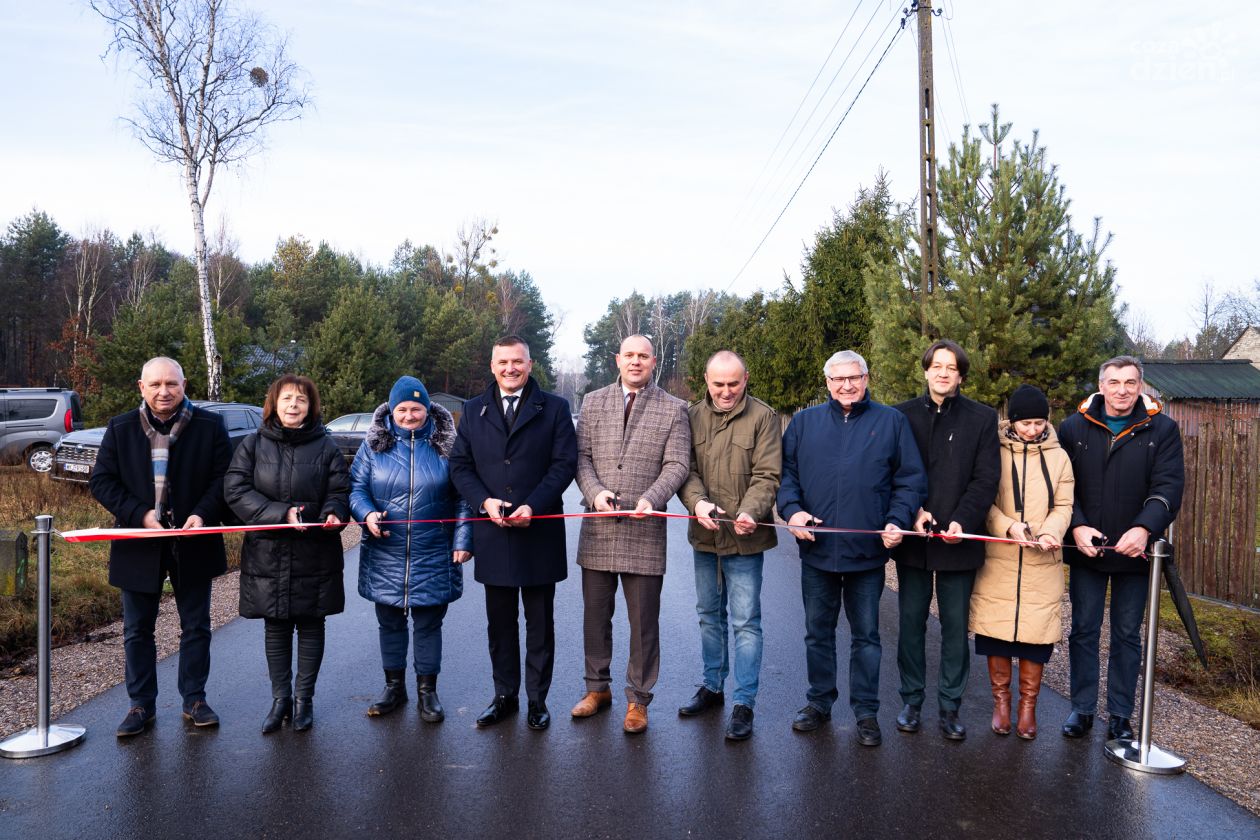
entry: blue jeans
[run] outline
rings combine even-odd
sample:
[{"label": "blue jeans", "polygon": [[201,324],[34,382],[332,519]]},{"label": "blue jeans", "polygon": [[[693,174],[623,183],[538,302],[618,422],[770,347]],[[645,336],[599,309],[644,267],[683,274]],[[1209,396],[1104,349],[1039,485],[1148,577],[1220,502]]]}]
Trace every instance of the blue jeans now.
[{"label": "blue jeans", "polygon": [[734,637],[734,703],[754,708],[763,648],[760,596],[762,582],[763,554],[719,556],[713,553],[696,550],[694,556],[697,604],[701,635],[704,686],[714,692],[721,692],[729,672],[728,621]]},{"label": "blue jeans", "polygon": [[1071,566],[1069,584],[1072,618],[1069,642],[1070,681],[1072,710],[1084,714],[1096,714],[1100,673],[1099,640],[1108,581],[1111,585],[1110,614],[1110,643],[1108,669],[1107,710],[1110,715],[1128,718],[1133,715],[1136,686],[1142,653],[1141,630],[1146,608],[1148,575],[1102,573],[1077,563]]},{"label": "blue jeans", "polygon": [[849,682],[851,707],[857,720],[875,716],[879,707],[878,693],[881,650],[879,631],[879,602],[884,586],[884,566],[865,571],[838,573],[821,570],[801,562],[802,590],[806,622],[806,652],[809,687],[807,697],[809,704],[828,714],[837,697],[836,630],[842,604],[848,621],[851,637]]},{"label": "blue jeans", "polygon": [[[205,689],[210,667],[211,623],[211,581],[207,580],[194,584],[172,584],[181,628],[177,686],[185,708],[206,697]],[[126,686],[132,707],[144,707],[150,713],[154,712],[158,691],[156,660],[155,627],[162,595],[159,591],[154,593],[122,589]]]},{"label": "blue jeans", "polygon": [[435,675],[439,673],[442,649],[441,627],[448,608],[446,604],[434,606],[416,606],[405,609],[376,603],[375,608],[378,621],[382,663],[384,670],[405,670],[408,646],[407,615],[411,613],[412,629],[413,662],[416,674]]}]

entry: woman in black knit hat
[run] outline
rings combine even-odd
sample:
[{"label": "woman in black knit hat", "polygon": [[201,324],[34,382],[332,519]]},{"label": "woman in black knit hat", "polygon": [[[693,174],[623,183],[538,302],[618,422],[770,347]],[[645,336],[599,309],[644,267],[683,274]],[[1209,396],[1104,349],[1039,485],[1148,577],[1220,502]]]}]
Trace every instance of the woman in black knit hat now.
[{"label": "woman in black knit hat", "polygon": [[994,707],[992,730],[1000,736],[1011,732],[1012,657],[1018,659],[1018,717],[1015,728],[1018,736],[1028,740],[1036,737],[1035,709],[1044,667],[1062,633],[1060,606],[1064,589],[1061,546],[1073,509],[1074,480],[1071,464],[1048,421],[1050,412],[1046,396],[1034,386],[1021,385],[1008,400],[1007,417],[998,427],[1002,463],[998,495],[987,517],[989,534],[1020,542],[987,544],[985,562],[977,576],[971,602],[970,628],[975,634],[976,655],[987,656]]}]

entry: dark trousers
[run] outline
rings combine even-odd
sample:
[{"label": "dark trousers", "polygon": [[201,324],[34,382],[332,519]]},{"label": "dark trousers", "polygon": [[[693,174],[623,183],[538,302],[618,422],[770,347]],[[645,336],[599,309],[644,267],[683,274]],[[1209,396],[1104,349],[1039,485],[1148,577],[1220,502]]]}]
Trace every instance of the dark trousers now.
[{"label": "dark trousers", "polygon": [[442,624],[448,609],[448,604],[403,608],[376,603],[375,610],[378,619],[379,639],[383,670],[405,671],[408,646],[408,613],[412,621],[412,633],[413,665],[417,675],[437,675],[440,671],[442,648]]},{"label": "dark trousers", "polygon": [[1078,563],[1071,566],[1069,588],[1072,616],[1069,644],[1070,681],[1072,710],[1085,714],[1096,714],[1100,679],[1099,642],[1107,588],[1110,580],[1110,641],[1108,666],[1107,710],[1109,714],[1127,718],[1133,715],[1137,679],[1142,655],[1141,630],[1147,604],[1148,576],[1143,574],[1099,572]]},{"label": "dark trousers", "polygon": [[898,664],[900,676],[900,694],[904,703],[921,707],[924,703],[926,676],[926,624],[929,616],[934,584],[941,630],[938,688],[938,704],[941,711],[957,711],[966,688],[971,660],[968,644],[968,622],[970,601],[976,575],[976,570],[954,571],[933,571],[897,564],[899,615]]},{"label": "dark trousers", "polygon": [[[323,616],[292,619],[265,619],[265,650],[274,700],[295,697],[302,699],[312,698],[324,652],[325,640],[325,622]],[[293,636],[296,629],[298,639],[297,650],[297,675],[295,684],[292,673],[293,651]]]},{"label": "dark trousers", "polygon": [[807,701],[816,708],[828,713],[838,697],[836,629],[842,606],[848,621],[851,636],[849,665],[850,705],[857,720],[875,716],[879,707],[878,687],[882,648],[879,633],[879,602],[884,586],[884,567],[864,571],[839,573],[822,570],[801,562],[802,592],[806,624],[806,653],[808,682]]},{"label": "dark trousers", "polygon": [[659,616],[663,576],[608,572],[582,568],[582,582],[584,609],[583,627],[585,655],[585,678],[587,691],[606,691],[610,689],[610,673],[612,653],[612,619],[615,609],[615,598],[619,582],[623,588],[630,631],[630,654],[627,666],[625,695],[628,702],[648,705],[653,697],[652,691],[659,674]]},{"label": "dark trousers", "polygon": [[554,614],[555,583],[522,587],[485,585],[486,611],[488,622],[488,638],[495,692],[497,696],[517,697],[521,683],[519,619],[520,605],[524,609],[526,628],[525,686],[528,700],[545,704],[552,678],[555,651]]},{"label": "dark trousers", "polygon": [[[158,689],[156,669],[156,646],[154,634],[162,594],[158,592],[145,592],[123,589],[121,593],[123,607],[125,666],[127,690],[133,707],[142,707],[151,713],[155,711]],[[211,632],[210,607],[211,581],[193,584],[172,582],[181,629],[177,686],[185,708],[206,697],[205,687],[209,675]]]}]

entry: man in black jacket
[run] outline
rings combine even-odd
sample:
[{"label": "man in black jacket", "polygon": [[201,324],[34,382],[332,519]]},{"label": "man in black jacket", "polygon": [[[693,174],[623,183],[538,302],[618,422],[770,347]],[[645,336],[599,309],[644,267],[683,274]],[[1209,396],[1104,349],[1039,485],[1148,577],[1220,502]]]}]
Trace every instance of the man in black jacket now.
[{"label": "man in black jacket", "polygon": [[491,726],[518,709],[521,674],[518,616],[522,605],[526,621],[526,659],[527,725],[534,730],[547,729],[551,720],[546,700],[552,677],[555,641],[553,616],[555,585],[567,577],[566,530],[562,519],[531,520],[532,516],[563,513],[562,494],[574,478],[578,456],[575,431],[567,400],[543,390],[531,375],[532,363],[527,343],[517,335],[501,337],[492,348],[491,371],[496,381],[486,392],[466,402],[450,458],[451,480],[472,509],[491,520],[473,523],[474,576],[485,588],[489,646],[495,695],[489,706],[475,721],[479,727]]},{"label": "man in black jacket", "polygon": [[[182,367],[172,359],[158,356],[145,364],[138,385],[144,401],[139,408],[109,420],[89,485],[94,497],[115,517],[116,527],[162,529],[220,525],[223,508],[222,483],[232,455],[227,431],[219,415],[193,407],[186,397]],[[204,700],[210,661],[210,596],[212,579],[226,571],[224,544],[220,535],[156,538],[113,541],[110,552],[109,582],[122,590],[127,689],[132,706],[117,730],[118,737],[134,736],[148,729],[154,721],[157,692],[155,629],[164,580],[170,576],[181,625],[178,689],[183,699],[183,717],[199,727],[219,725],[219,717]]]},{"label": "man in black jacket", "polygon": [[1072,609],[1069,651],[1072,711],[1062,729],[1065,737],[1081,738],[1091,729],[1098,703],[1100,628],[1110,582],[1110,642],[1107,701],[1109,739],[1134,737],[1131,723],[1141,650],[1141,626],[1146,607],[1149,568],[1145,555],[1148,545],[1162,534],[1179,511],[1184,483],[1183,443],[1176,422],[1162,413],[1160,404],[1143,394],[1142,362],[1132,356],[1119,356],[1102,363],[1099,376],[1099,391],[1082,402],[1077,412],[1064,420],[1059,431],[1060,443],[1071,459],[1075,477],[1075,499],[1070,534],[1076,549],[1064,552],[1070,567],[1069,593]]},{"label": "man in black jacket", "polygon": [[969,360],[962,347],[946,338],[931,345],[920,359],[927,383],[926,394],[895,406],[907,416],[928,474],[928,497],[915,520],[914,531],[939,531],[943,536],[904,540],[894,551],[898,580],[899,617],[898,662],[904,706],[896,724],[901,732],[918,732],[926,682],[926,624],[934,587],[938,603],[941,633],[938,687],[939,726],[944,738],[962,741],[967,733],[957,714],[969,675],[968,622],[970,601],[976,573],[984,561],[984,543],[952,536],[963,533],[984,533],[987,514],[996,497],[1000,469],[997,412],[961,395],[959,389],[969,370]]}]

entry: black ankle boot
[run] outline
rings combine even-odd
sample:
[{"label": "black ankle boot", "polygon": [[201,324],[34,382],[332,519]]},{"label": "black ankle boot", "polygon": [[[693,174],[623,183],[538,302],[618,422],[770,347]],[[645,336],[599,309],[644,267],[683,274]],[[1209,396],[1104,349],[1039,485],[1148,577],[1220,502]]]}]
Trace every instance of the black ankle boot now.
[{"label": "black ankle boot", "polygon": [[291,698],[279,698],[273,700],[273,704],[262,725],[262,734],[270,734],[280,729],[284,721],[292,719],[293,709],[293,702]]},{"label": "black ankle boot", "polygon": [[293,731],[297,732],[309,730],[313,724],[313,698],[297,698],[294,702],[292,724]]},{"label": "black ankle boot", "polygon": [[437,674],[417,675],[418,701],[421,719],[426,722],[431,723],[441,722],[444,718],[444,710],[437,695],[436,688]]},{"label": "black ankle boot", "polygon": [[383,694],[376,702],[371,705],[367,713],[370,716],[378,716],[388,714],[406,703],[408,698],[405,686],[405,670],[393,670],[385,669],[386,682]]}]

